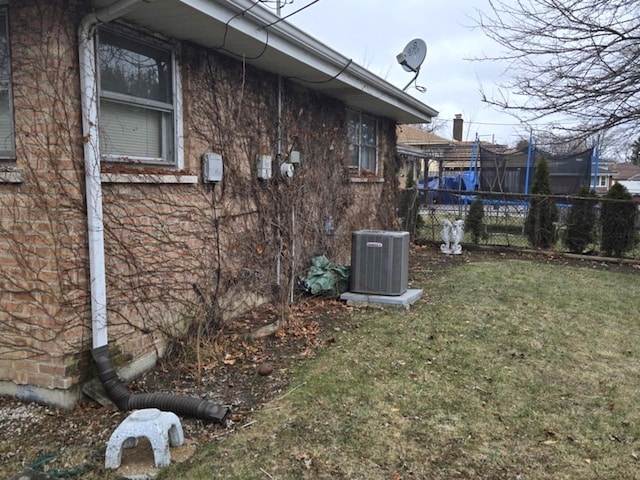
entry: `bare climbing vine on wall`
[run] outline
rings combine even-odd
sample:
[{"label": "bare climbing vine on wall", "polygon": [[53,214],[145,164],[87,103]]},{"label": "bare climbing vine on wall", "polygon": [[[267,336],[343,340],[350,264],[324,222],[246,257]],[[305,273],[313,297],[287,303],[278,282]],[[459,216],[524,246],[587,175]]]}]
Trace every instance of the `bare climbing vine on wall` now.
[{"label": "bare climbing vine on wall", "polygon": [[[298,284],[312,257],[324,254],[335,263],[350,263],[350,232],[364,228],[394,228],[396,220],[396,164],[394,152],[395,124],[380,118],[379,161],[385,182],[352,182],[347,164],[346,111],[344,104],[307,88],[301,83],[252,68],[242,60],[184,42],[180,47],[184,152],[184,167],[181,171],[103,163],[102,174],[195,176],[198,182],[102,182],[109,335],[127,362],[132,352],[160,345],[159,338],[171,338],[170,347],[216,336],[235,315],[265,301],[278,306],[279,328],[286,325],[288,306],[301,295]],[[12,81],[15,114],[16,162],[6,167],[20,172],[25,180],[16,184],[0,184],[1,303],[0,310],[0,373],[4,359],[45,357],[67,369],[63,375],[87,376],[91,329],[82,130],[80,123],[79,77],[76,30],[86,6],[83,2],[38,0],[11,5]],[[223,159],[223,181],[215,185],[201,182],[201,158],[205,152],[219,153]],[[278,170],[294,149],[301,154],[293,178],[282,178]],[[271,156],[272,178],[258,179],[257,162],[260,155]]]}]

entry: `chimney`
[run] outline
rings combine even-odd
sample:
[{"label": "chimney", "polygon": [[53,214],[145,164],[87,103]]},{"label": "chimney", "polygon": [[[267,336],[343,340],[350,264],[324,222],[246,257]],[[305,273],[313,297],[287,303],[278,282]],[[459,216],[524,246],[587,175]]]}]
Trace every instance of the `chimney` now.
[{"label": "chimney", "polygon": [[455,114],[455,117],[453,121],[453,139],[458,141],[462,141],[463,131],[463,123],[462,114]]}]

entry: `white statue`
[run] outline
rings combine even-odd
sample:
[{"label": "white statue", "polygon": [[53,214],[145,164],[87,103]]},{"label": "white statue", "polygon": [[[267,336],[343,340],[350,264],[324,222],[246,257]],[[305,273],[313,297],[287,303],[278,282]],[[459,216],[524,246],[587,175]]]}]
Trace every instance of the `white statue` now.
[{"label": "white statue", "polygon": [[462,242],[464,235],[464,221],[460,219],[453,222],[452,231],[451,229],[452,234],[453,244],[451,248],[451,254],[462,254],[462,246],[459,244]]},{"label": "white statue", "polygon": [[450,245],[453,225],[450,220],[445,219],[443,222],[443,229],[441,233],[441,237],[444,243],[440,245],[441,251],[446,254],[450,254],[451,250]]},{"label": "white statue", "polygon": [[452,222],[446,219],[443,222],[443,229],[441,233],[441,237],[444,243],[440,245],[441,251],[446,254],[462,254],[462,246],[459,244],[462,242],[464,235],[464,221],[459,219]]}]

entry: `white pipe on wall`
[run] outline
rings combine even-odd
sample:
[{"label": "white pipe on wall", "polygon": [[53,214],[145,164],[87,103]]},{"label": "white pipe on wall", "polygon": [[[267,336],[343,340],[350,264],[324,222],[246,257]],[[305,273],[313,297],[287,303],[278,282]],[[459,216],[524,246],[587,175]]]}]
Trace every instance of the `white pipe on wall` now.
[{"label": "white pipe on wall", "polygon": [[84,144],[85,183],[87,210],[90,291],[91,295],[92,331],[93,349],[108,344],[107,327],[107,312],[103,215],[98,126],[98,94],[96,68],[95,31],[98,24],[109,22],[121,16],[138,4],[147,0],[119,0],[108,6],[84,17],[80,23],[78,31],[82,124]]},{"label": "white pipe on wall", "polygon": [[92,355],[98,367],[98,375],[108,395],[121,410],[156,408],[209,421],[215,421],[224,425],[231,410],[208,400],[158,393],[131,394],[119,379],[109,357],[107,327],[106,286],[103,217],[98,128],[98,106],[95,45],[94,34],[98,24],[111,21],[122,15],[130,8],[142,2],[148,3],[150,0],[120,0],[108,7],[86,16],[79,25],[79,55],[85,168],[90,276],[93,345]]}]

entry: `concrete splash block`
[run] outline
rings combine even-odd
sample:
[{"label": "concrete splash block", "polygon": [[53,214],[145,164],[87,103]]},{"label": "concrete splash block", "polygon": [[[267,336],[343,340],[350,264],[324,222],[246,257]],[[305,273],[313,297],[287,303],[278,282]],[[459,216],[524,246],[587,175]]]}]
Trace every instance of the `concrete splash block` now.
[{"label": "concrete splash block", "polygon": [[105,457],[105,468],[116,469],[120,467],[122,456],[122,449],[137,445],[138,438],[143,437],[147,438],[151,444],[153,451],[155,467],[167,467],[171,464],[170,447],[181,446],[184,442],[184,434],[179,418],[173,412],[164,412],[154,408],[149,408],[135,411],[124,420],[120,424],[112,434],[108,442]]},{"label": "concrete splash block", "polygon": [[340,299],[345,300],[348,306],[386,306],[401,307],[407,309],[421,297],[423,293],[423,289],[408,289],[404,294],[396,296],[376,295],[348,292],[341,294]]}]

